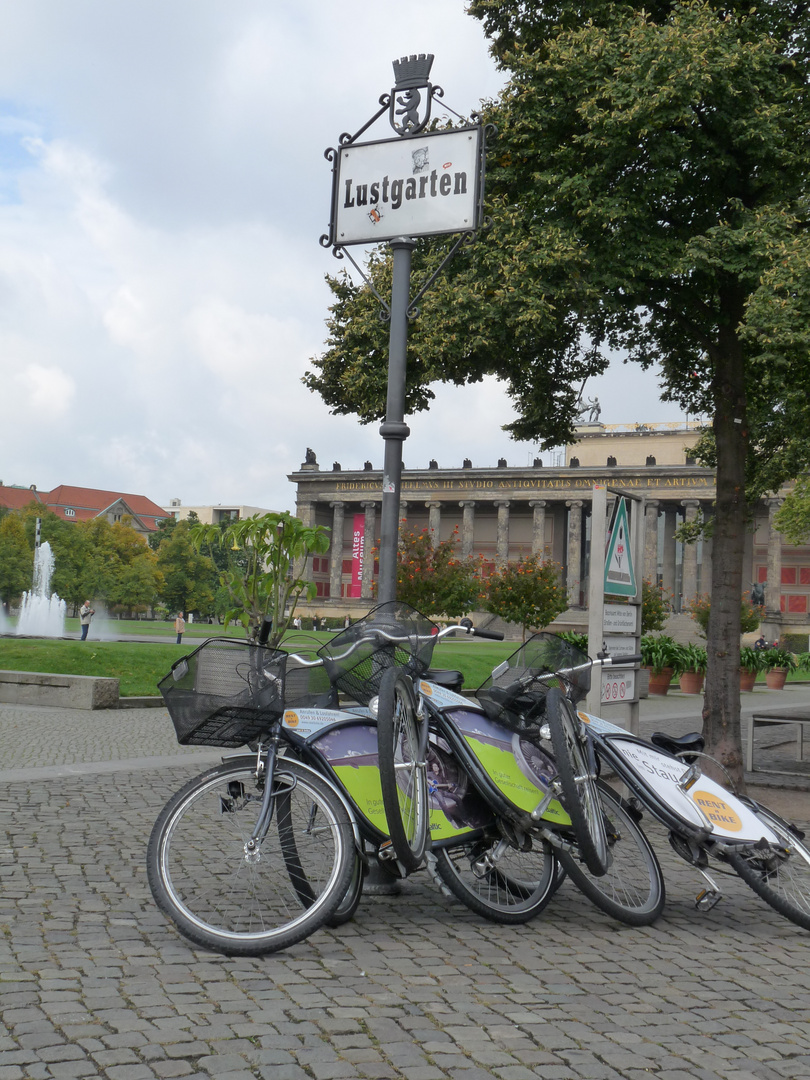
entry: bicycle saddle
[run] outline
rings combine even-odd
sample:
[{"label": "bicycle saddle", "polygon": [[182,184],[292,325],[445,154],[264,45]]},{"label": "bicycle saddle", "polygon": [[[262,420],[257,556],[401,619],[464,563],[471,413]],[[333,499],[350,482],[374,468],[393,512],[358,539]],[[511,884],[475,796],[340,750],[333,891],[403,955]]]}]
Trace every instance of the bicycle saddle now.
[{"label": "bicycle saddle", "polygon": [[660,748],[676,756],[682,755],[686,753],[701,753],[705,745],[705,739],[701,733],[693,732],[678,737],[674,737],[662,732],[656,732],[651,735],[651,742]]},{"label": "bicycle saddle", "polygon": [[446,689],[449,689],[457,693],[461,693],[464,680],[464,676],[461,671],[450,669],[431,669],[424,674],[423,678],[427,681],[432,682]]}]

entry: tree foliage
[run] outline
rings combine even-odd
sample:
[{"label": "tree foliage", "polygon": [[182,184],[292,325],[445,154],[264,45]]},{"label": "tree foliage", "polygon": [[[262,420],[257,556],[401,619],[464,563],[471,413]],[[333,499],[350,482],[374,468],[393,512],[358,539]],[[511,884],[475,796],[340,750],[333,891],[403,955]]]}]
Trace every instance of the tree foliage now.
[{"label": "tree foliage", "polygon": [[272,618],[272,630],[267,642],[272,646],[279,644],[291,622],[298,601],[303,594],[314,599],[316,585],[302,576],[306,560],[312,554],[324,554],[329,548],[329,530],[319,526],[307,527],[298,519],[286,512],[258,515],[231,523],[222,529],[218,524],[195,523],[189,531],[196,548],[241,550],[244,555],[219,574],[220,583],[227,591],[231,605],[225,616],[225,623],[240,622],[249,638],[256,638],[265,618]]},{"label": "tree foliage", "polygon": [[538,631],[549,625],[555,618],[567,609],[568,603],[566,592],[561,580],[561,568],[554,562],[535,555],[496,569],[487,579],[487,595],[483,602],[484,609],[507,621],[517,623],[522,626],[524,641],[528,627]]},{"label": "tree foliage", "polygon": [[9,513],[0,518],[0,600],[4,600],[8,603],[17,603],[23,591],[31,588],[33,569],[32,549],[28,542],[22,520],[18,514]]},{"label": "tree foliage", "polygon": [[170,611],[199,611],[206,613],[212,611],[217,579],[216,571],[212,559],[198,551],[189,523],[183,520],[179,522],[161,542],[157,554],[157,564],[163,576],[163,585],[161,589],[161,598]]},{"label": "tree foliage", "polygon": [[400,533],[397,557],[397,599],[411,606],[427,616],[444,615],[451,618],[462,616],[478,607],[483,588],[480,562],[460,557],[459,550],[460,543],[457,534],[434,545],[432,534],[426,529],[418,533],[410,532]]},{"label": "tree foliage", "polygon": [[[810,105],[807,83],[810,15],[807,4],[776,0],[761,4],[672,0],[637,3],[501,0],[471,0],[470,13],[481,20],[510,83],[486,113],[500,131],[488,162],[487,210],[493,225],[428,293],[408,347],[409,407],[428,404],[430,380],[474,381],[491,371],[505,379],[519,416],[508,428],[515,437],[553,446],[571,435],[574,399],[584,376],[603,370],[610,349],[663,371],[662,395],[695,415],[710,415],[717,476],[717,498],[713,537],[712,614],[704,718],[708,749],[742,782],[738,679],[739,627],[748,482],[755,475],[759,491],[772,490],[808,464],[808,288],[810,257],[807,245]],[[359,412],[366,421],[381,413],[385,350],[370,289],[332,280],[337,301],[331,312],[328,347],[306,379],[335,410]],[[422,242],[414,265],[425,270],[435,263],[437,243]],[[388,257],[376,254],[371,273],[385,292]]]}]

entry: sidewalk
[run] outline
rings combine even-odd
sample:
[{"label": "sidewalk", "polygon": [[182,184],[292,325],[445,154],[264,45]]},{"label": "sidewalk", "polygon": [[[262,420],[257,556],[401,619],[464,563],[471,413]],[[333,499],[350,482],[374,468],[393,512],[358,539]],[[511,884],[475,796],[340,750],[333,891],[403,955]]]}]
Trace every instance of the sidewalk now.
[{"label": "sidewalk", "polygon": [[[424,871],[407,878],[398,897],[364,896],[354,920],[337,930],[323,929],[287,951],[261,958],[228,957],[192,947],[157,909],[146,878],[145,853],[150,831],[164,803],[217,751],[179,748],[165,709],[87,711],[0,706],[0,823],[0,1080],[573,1080],[810,1080],[810,935],[765,906],[736,876],[718,875],[725,898],[708,913],[694,910],[701,877],[672,852],[662,829],[644,819],[666,878],[667,906],[653,927],[633,929],[600,914],[568,881],[534,922],[517,926],[490,924],[442,894]],[[643,704],[642,727],[695,728],[701,702],[675,694]],[[752,695],[751,707],[808,701],[788,690],[778,697]],[[807,792],[771,790],[764,801],[779,809],[771,795],[810,799]]]}]

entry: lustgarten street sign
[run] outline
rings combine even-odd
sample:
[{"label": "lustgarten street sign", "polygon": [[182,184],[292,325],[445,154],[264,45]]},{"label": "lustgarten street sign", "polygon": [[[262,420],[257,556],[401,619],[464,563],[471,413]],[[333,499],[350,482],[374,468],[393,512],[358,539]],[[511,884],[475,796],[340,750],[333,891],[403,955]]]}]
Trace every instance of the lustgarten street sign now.
[{"label": "lustgarten street sign", "polygon": [[482,129],[477,126],[445,132],[425,133],[416,136],[347,146],[339,149],[337,167],[335,244],[375,243],[399,236],[414,237],[475,230],[479,224]]}]

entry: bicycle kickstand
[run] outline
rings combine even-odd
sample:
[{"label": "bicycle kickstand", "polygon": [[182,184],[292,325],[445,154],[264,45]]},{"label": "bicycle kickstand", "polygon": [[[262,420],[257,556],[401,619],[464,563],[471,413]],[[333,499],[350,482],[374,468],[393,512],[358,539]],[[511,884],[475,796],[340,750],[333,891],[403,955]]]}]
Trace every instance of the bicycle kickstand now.
[{"label": "bicycle kickstand", "polygon": [[697,895],[695,899],[695,909],[702,911],[710,911],[722,898],[722,893],[717,884],[713,879],[705,870],[698,868],[699,872],[708,884],[708,888],[702,889]]}]

